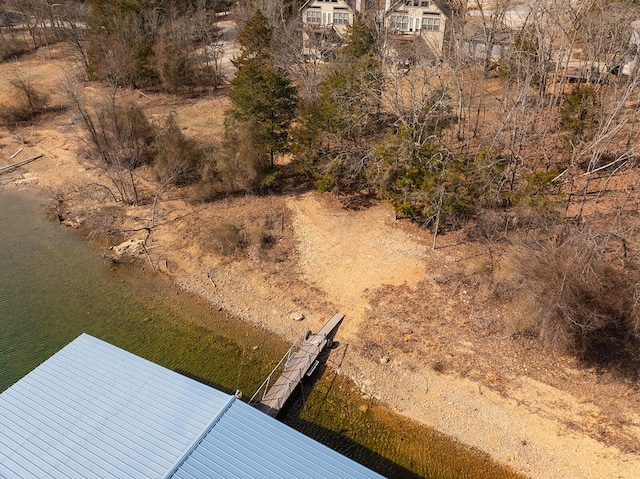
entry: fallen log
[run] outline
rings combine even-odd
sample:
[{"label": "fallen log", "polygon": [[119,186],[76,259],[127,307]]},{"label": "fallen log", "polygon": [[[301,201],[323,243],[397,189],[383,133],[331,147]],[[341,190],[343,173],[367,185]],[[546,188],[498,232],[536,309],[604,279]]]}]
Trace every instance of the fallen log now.
[{"label": "fallen log", "polygon": [[36,160],[44,156],[44,154],[40,154],[38,155],[21,161],[13,164],[2,167],[0,167],[0,174],[6,173],[11,171],[19,167]]}]

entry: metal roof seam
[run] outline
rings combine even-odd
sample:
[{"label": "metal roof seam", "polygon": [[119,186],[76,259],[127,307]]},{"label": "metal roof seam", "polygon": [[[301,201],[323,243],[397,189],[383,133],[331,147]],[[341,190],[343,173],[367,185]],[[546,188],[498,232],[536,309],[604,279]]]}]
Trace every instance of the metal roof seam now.
[{"label": "metal roof seam", "polygon": [[[37,424],[27,419],[35,420],[41,417],[48,418],[48,416],[44,415],[36,409],[33,409],[27,417],[29,419],[22,418],[22,425],[26,422],[32,425],[34,429],[40,431],[39,435],[32,434],[33,437],[46,444],[51,448],[59,452],[64,455],[69,455],[69,446],[63,447],[61,442],[54,437],[46,434],[46,428],[43,428],[41,423]],[[68,440],[80,446],[80,443],[72,439],[71,435],[76,436],[80,440],[85,439],[85,436],[78,434],[71,430],[64,430],[64,437]],[[52,455],[45,450],[41,449],[35,452],[39,454],[46,453]],[[21,418],[16,415],[16,424]],[[85,477],[87,473],[85,472],[81,477]],[[5,431],[7,430],[7,426],[5,424]],[[32,437],[31,442],[35,441]],[[94,431],[88,431],[89,434]]]},{"label": "metal roof seam", "polygon": [[[29,452],[30,456],[35,457],[44,462],[41,455],[45,454],[51,457],[55,460],[55,456],[48,452],[50,448],[62,452],[60,448],[60,444],[54,441],[53,438],[48,438],[52,441],[49,442],[34,433],[30,433],[28,436],[23,434],[10,428],[10,424],[8,425],[5,424],[3,431],[11,430],[18,436],[23,438],[24,440],[21,444],[22,450]],[[41,442],[47,445],[49,449],[38,448],[34,452],[32,448],[35,442]],[[18,424],[20,417],[14,413],[15,417],[15,423]],[[34,431],[38,429],[37,424],[30,423],[33,427]],[[24,453],[19,455],[25,457]],[[53,463],[49,465],[53,467]],[[33,420],[33,417],[29,418]],[[6,436],[6,431],[4,435]]]},{"label": "metal roof seam", "polygon": [[[45,472],[42,468],[34,464],[31,461],[27,461],[26,464],[30,466],[32,466],[43,472]],[[26,456],[18,451],[13,450],[14,454],[23,458],[27,459]],[[29,471],[30,470],[26,468],[23,461],[19,466],[20,467],[25,471]],[[21,475],[23,476],[16,476],[19,477],[29,477],[27,476]],[[1,463],[4,467],[4,460],[3,463]],[[15,460],[13,463],[15,464]],[[30,473],[33,474],[33,472]]]},{"label": "metal roof seam", "polygon": [[201,434],[197,437],[183,455],[165,475],[162,479],[169,479],[179,469],[180,465],[184,463],[190,455],[202,441],[221,418],[236,400],[236,398],[233,394],[229,399],[227,403],[210,422],[204,429]]},{"label": "metal roof seam", "polygon": [[[163,393],[171,392],[172,393],[178,393],[187,386],[190,390],[190,397],[197,392],[203,397],[209,397],[208,390],[210,387],[190,378],[191,383],[185,383],[173,377],[164,374],[167,368],[109,344],[103,342],[103,344],[92,348],[84,348],[89,352],[93,352],[97,349],[101,349],[110,352],[115,352],[124,359],[136,360],[138,370],[143,370],[148,373],[152,373],[154,377],[154,384],[162,383],[174,385],[179,383],[181,387],[179,390],[161,388]],[[186,377],[179,373],[175,373],[182,377]],[[126,374],[128,377],[130,374]]]},{"label": "metal roof seam", "polygon": [[[335,473],[339,475],[341,469],[345,463],[350,463],[354,462],[342,455],[335,457],[335,452],[328,447],[292,429],[291,428],[286,449],[290,453],[295,453],[301,456],[301,460],[322,457],[327,458],[322,469],[326,472],[331,470]],[[266,417],[261,417],[262,413],[254,409],[250,411],[243,411],[243,413],[250,415],[252,420],[251,425],[254,432],[256,424]],[[271,436],[273,444],[277,441],[281,443],[285,438],[281,435],[276,438],[273,429],[263,432],[267,438]],[[270,441],[264,441],[266,444],[262,447],[268,450]],[[313,449],[309,448],[313,445]],[[314,447],[318,445],[321,447]]]},{"label": "metal roof seam", "polygon": [[[155,427],[152,427],[153,430],[162,437],[168,433],[176,434],[176,430],[170,430],[167,428],[162,428],[166,430],[159,430]],[[111,416],[117,415],[112,411],[106,411],[102,408],[100,403],[95,405],[95,411],[103,411],[107,412]],[[62,386],[61,390],[65,393],[68,393],[70,385],[72,384],[68,384],[66,388]],[[190,435],[184,435],[186,441],[189,437],[193,437]],[[95,394],[95,390],[86,389],[87,391],[94,392]],[[84,397],[92,398],[92,394]],[[145,409],[141,409],[141,411],[145,411]],[[199,430],[200,429],[194,429],[194,431]],[[77,388],[76,387],[76,391],[79,392]],[[173,409],[170,410],[173,411]]]},{"label": "metal roof seam", "polygon": [[[296,437],[296,441],[287,441],[287,451],[295,451],[304,455],[308,453],[310,454],[308,448],[303,446],[304,443],[313,444],[317,442],[307,436],[301,434],[300,438]],[[262,434],[269,435],[273,433],[273,429],[268,427],[268,421],[263,422],[259,419],[265,419],[269,417],[254,409],[255,412],[251,426],[251,432],[254,433],[258,428]],[[249,432],[240,430],[238,434],[249,434]],[[271,445],[267,443],[263,446],[267,449],[271,448]],[[316,456],[318,455],[318,451],[314,451],[312,455]],[[279,437],[279,440],[282,441],[283,437]],[[265,418],[260,418],[263,414]]]},{"label": "metal roof seam", "polygon": [[229,395],[99,340],[83,334],[6,391],[0,395],[0,476],[69,479],[101,478],[106,479],[142,479],[163,477],[177,479],[207,479],[235,477],[286,478],[381,478],[377,474]]},{"label": "metal roof seam", "polygon": [[[33,402],[33,396],[24,396],[22,398],[21,405],[25,402],[33,404],[36,406],[31,413],[36,415],[43,422],[49,421],[48,424],[55,424],[54,429],[57,429],[59,434],[62,434],[63,425],[58,422],[60,411],[47,407],[53,403],[48,401],[44,403],[40,402]],[[145,457],[140,454],[135,454],[135,448],[128,447],[122,450],[122,440],[114,440],[115,441],[103,445],[107,450],[111,449],[111,454],[122,456],[123,451],[134,452],[135,456],[127,455],[132,459],[134,464]],[[66,431],[65,437],[69,441],[79,445],[78,441],[82,441],[86,439],[85,435],[79,434],[72,431]],[[87,434],[95,434],[95,430],[88,428],[88,430],[82,430],[83,422],[76,423],[77,418],[73,417],[73,421],[81,430]],[[42,424],[32,424],[33,428],[37,429],[41,428]],[[13,394],[19,396],[23,395],[19,391]],[[43,410],[51,412],[48,415],[44,414]],[[30,387],[30,384],[25,383],[26,388]],[[115,448],[114,444],[120,446]],[[173,454],[178,454],[180,450]],[[27,420],[26,422],[32,422]],[[160,458],[163,456],[157,456]]]},{"label": "metal roof seam", "polygon": [[[130,395],[130,389],[124,386],[121,380],[118,380],[125,376],[112,376],[114,380],[110,389],[110,391],[117,391],[123,394],[120,394],[125,397]],[[86,374],[86,370],[74,368],[74,374],[65,374],[68,370],[62,367],[59,374],[63,377],[67,377],[71,380],[76,380],[78,376],[80,377],[91,378],[95,377],[95,374]],[[155,387],[150,388],[157,390],[158,394],[155,399],[162,399],[170,397],[170,401],[177,399],[175,393],[177,390],[171,388],[172,395],[168,394],[166,389]],[[147,384],[151,386],[155,386],[155,381],[151,381]],[[106,388],[100,385],[96,385],[102,390],[106,390]],[[128,379],[133,375],[129,374],[125,377]],[[104,385],[104,378],[102,378],[103,382]],[[96,364],[96,370],[98,367]]]},{"label": "metal roof seam", "polygon": [[[216,449],[215,461],[208,453],[209,451],[206,447],[204,452],[202,449],[202,445],[200,445],[180,468],[180,470],[176,472],[175,479],[182,479],[182,471],[183,467],[195,468],[192,461],[198,462],[202,467],[196,470],[200,471],[200,476],[204,476],[207,477],[217,469],[223,469],[229,476],[240,477],[246,477],[246,471],[239,467],[236,462],[227,460],[224,458],[218,455],[219,449]],[[243,461],[246,461],[247,457],[243,457]]]}]

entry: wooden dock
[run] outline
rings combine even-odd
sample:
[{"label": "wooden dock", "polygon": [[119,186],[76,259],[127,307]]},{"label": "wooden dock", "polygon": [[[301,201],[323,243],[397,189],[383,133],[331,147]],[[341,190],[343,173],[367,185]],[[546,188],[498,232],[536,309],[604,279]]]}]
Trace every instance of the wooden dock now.
[{"label": "wooden dock", "polygon": [[[328,321],[316,334],[309,335],[304,341],[300,349],[289,357],[280,376],[256,406],[260,410],[273,417],[277,415],[305,375],[311,375],[318,364],[318,357],[323,350],[331,341],[340,323],[344,319],[344,315],[335,313]],[[269,377],[263,384],[268,385]]]}]

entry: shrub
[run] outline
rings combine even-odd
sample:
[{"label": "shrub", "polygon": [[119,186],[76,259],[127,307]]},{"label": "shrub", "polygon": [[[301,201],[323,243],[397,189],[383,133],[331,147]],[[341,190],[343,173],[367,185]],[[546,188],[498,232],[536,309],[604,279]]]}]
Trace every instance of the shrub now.
[{"label": "shrub", "polygon": [[570,142],[575,143],[591,139],[599,125],[598,117],[601,107],[598,90],[590,85],[577,85],[564,99],[561,108],[561,128],[568,133]]},{"label": "shrub", "polygon": [[39,115],[45,111],[49,103],[49,95],[38,91],[34,86],[30,80],[18,76],[10,81],[11,88],[14,92],[11,96],[14,102],[0,106],[0,121],[8,125],[18,122],[28,121]]},{"label": "shrub", "polygon": [[152,163],[155,153],[155,127],[147,118],[142,108],[132,102],[125,103],[116,98],[115,90],[109,98],[96,105],[88,105],[78,91],[76,85],[68,84],[67,93],[80,116],[80,127],[84,135],[84,140],[92,152],[97,166],[104,171],[115,191],[114,196],[116,200],[131,204],[139,204],[139,194],[133,172],[138,166]]},{"label": "shrub", "polygon": [[219,254],[228,255],[236,252],[244,248],[247,242],[247,233],[243,227],[229,223],[222,223],[212,227],[204,245],[205,249],[215,252]]},{"label": "shrub", "polygon": [[556,351],[572,353],[585,360],[601,364],[637,359],[639,350],[640,317],[636,304],[638,272],[626,257],[626,242],[615,234],[586,232],[571,230],[541,241],[526,241],[515,247],[508,266],[516,287],[520,317],[515,319],[526,332],[537,333],[545,344]]},{"label": "shrub", "polygon": [[14,59],[32,50],[31,46],[23,40],[13,37],[9,37],[7,34],[0,43],[0,63],[9,60]]},{"label": "shrub", "polygon": [[[206,161],[203,165],[200,173],[200,177],[192,190],[188,201],[193,204],[203,203],[211,201],[218,197],[223,190],[223,186],[217,166],[214,161]],[[212,156],[213,156],[213,153],[208,153]]]},{"label": "shrub", "polygon": [[237,122],[233,117],[226,117],[225,122],[225,130],[221,153],[218,158],[217,169],[225,183],[232,189],[239,189],[256,190],[260,188],[262,181],[271,170],[270,164],[269,153],[263,138],[255,133],[257,127],[251,122]]},{"label": "shrub", "polygon": [[500,186],[504,170],[504,164],[485,155],[454,155],[435,141],[427,141],[421,144],[416,144],[413,139],[412,128],[402,127],[396,131],[392,131],[369,155],[368,174],[370,185],[375,186],[378,196],[391,202],[397,211],[404,215],[410,216],[435,230],[442,229],[453,229],[472,217],[483,207],[492,207],[502,202]]},{"label": "shrub", "polygon": [[185,137],[176,122],[176,114],[169,114],[162,123],[156,126],[155,141],[154,171],[157,179],[162,183],[186,184],[194,182],[200,178],[206,157],[204,151],[198,146],[194,140]]}]

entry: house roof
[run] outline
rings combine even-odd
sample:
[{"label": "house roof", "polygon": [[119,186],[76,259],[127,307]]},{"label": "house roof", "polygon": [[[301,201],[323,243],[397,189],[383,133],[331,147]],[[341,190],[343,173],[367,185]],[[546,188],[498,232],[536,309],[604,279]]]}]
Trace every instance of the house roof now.
[{"label": "house roof", "polygon": [[[440,11],[447,18],[451,18],[452,13],[452,9],[448,1],[444,0],[430,0]],[[404,6],[404,0],[397,0],[391,4],[389,8],[385,13],[385,16],[393,12],[400,6]]]},{"label": "house roof", "polygon": [[83,334],[0,395],[0,477],[103,478],[206,478],[221,477],[326,478],[377,478],[381,476],[225,393],[169,370],[88,335]]},{"label": "house roof", "polygon": [[[299,8],[300,12],[304,12],[307,8],[313,4],[314,4],[319,0],[308,0]],[[346,3],[349,8],[351,13],[354,14],[355,12],[355,8],[356,0],[344,0],[345,4]],[[328,0],[324,0],[325,4]]]}]

